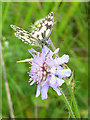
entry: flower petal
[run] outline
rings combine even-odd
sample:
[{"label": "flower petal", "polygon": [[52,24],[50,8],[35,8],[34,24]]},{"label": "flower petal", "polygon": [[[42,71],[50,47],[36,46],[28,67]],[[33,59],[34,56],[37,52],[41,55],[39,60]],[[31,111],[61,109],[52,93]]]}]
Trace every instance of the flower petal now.
[{"label": "flower petal", "polygon": [[[40,53],[36,51],[32,48],[27,50],[31,53],[31,55],[34,57]],[[36,55],[35,56],[35,54],[36,54]]]},{"label": "flower petal", "polygon": [[58,86],[61,86],[64,82],[65,81],[59,78],[56,78],[56,79]]},{"label": "flower petal", "polygon": [[58,48],[52,53],[54,54],[58,53],[60,48]]},{"label": "flower petal", "polygon": [[42,67],[44,60],[43,62],[43,58],[38,56],[37,58],[36,56],[34,60],[33,58],[33,62],[39,66],[40,67]]},{"label": "flower petal", "polygon": [[41,54],[46,54],[51,50],[49,48],[45,46],[45,47],[42,48]]},{"label": "flower petal", "polygon": [[56,86],[52,86],[52,88],[56,91],[59,96],[61,95],[60,91]]},{"label": "flower petal", "polygon": [[37,98],[40,94],[41,88],[40,90],[40,85],[38,83],[36,95]]},{"label": "flower petal", "polygon": [[67,63],[69,59],[69,56],[64,54],[62,57],[56,58],[55,57],[54,61],[56,65],[60,65],[64,63]]},{"label": "flower petal", "polygon": [[48,95],[47,94],[48,90],[48,86],[43,86],[41,90],[41,94],[42,100],[47,99]]},{"label": "flower petal", "polygon": [[50,85],[54,85],[56,82],[56,78],[53,74],[52,77],[50,79]]},{"label": "flower petal", "polygon": [[54,66],[54,62],[52,60],[48,59],[44,62],[51,68]]},{"label": "flower petal", "polygon": [[54,66],[50,69],[49,73],[50,72],[54,74],[56,73],[56,67]]},{"label": "flower petal", "polygon": [[59,78],[68,77],[71,75],[71,70],[69,69],[64,69],[62,70],[58,70],[57,73],[59,76]]}]

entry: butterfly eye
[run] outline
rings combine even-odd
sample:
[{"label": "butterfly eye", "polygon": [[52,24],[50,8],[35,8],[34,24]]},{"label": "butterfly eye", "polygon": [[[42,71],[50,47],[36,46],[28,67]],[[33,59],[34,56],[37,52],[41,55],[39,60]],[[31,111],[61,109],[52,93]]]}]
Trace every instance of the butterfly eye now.
[{"label": "butterfly eye", "polygon": [[45,42],[45,45],[48,46],[48,43]]}]

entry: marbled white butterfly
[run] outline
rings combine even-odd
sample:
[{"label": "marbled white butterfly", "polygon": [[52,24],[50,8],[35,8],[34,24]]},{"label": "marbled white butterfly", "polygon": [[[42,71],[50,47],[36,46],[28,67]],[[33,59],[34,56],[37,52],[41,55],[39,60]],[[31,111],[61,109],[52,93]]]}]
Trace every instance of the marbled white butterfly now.
[{"label": "marbled white butterfly", "polygon": [[51,33],[54,22],[54,15],[52,11],[49,15],[48,13],[48,17],[47,15],[43,20],[42,18],[40,22],[37,26],[37,28],[34,28],[36,29],[31,32],[31,33],[20,28],[14,25],[10,25],[12,29],[13,28],[16,32],[15,33],[15,36],[22,40],[23,42],[29,44],[33,46],[37,46],[42,47],[46,45],[47,47],[48,45],[48,41],[50,36],[50,32]]}]

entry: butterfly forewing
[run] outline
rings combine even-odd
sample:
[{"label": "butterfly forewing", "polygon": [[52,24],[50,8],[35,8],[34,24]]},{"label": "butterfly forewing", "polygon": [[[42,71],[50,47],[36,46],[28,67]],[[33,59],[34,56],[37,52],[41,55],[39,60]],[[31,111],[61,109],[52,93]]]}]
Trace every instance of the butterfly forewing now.
[{"label": "butterfly forewing", "polygon": [[12,28],[16,31],[15,36],[22,40],[24,43],[27,43],[34,46],[39,46],[40,47],[44,46],[46,41],[49,39],[51,31],[52,31],[52,29],[54,21],[54,15],[52,11],[50,14],[40,21],[39,25],[37,25],[37,28],[30,33],[14,25],[11,25],[11,29]]},{"label": "butterfly forewing", "polygon": [[52,30],[54,19],[54,15],[52,11],[50,14],[43,19],[42,20],[40,24],[39,24],[35,30],[33,30],[31,34],[32,34],[32,36],[42,41],[43,40],[47,40],[49,37]]}]

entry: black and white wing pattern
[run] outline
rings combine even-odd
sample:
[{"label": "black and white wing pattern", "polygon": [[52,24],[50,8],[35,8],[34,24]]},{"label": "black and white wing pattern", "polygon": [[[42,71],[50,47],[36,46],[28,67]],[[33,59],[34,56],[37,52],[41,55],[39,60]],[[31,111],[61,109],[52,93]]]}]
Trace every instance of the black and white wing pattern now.
[{"label": "black and white wing pattern", "polygon": [[15,36],[22,40],[23,42],[29,44],[33,46],[40,46],[41,48],[40,44],[40,41],[35,38],[33,38],[33,36],[27,31],[23,30],[23,29],[18,27],[14,25],[10,25],[12,29],[13,28],[16,32],[15,31]]},{"label": "black and white wing pattern", "polygon": [[40,21],[40,23],[38,24],[36,29],[31,32],[31,33],[24,30],[14,25],[10,25],[12,29],[13,28],[16,32],[15,31],[15,36],[22,40],[23,42],[29,44],[33,46],[37,46],[42,47],[49,44],[47,43],[49,42],[47,42],[50,36],[50,32],[51,33],[54,22],[54,15],[52,11],[50,14]]}]

